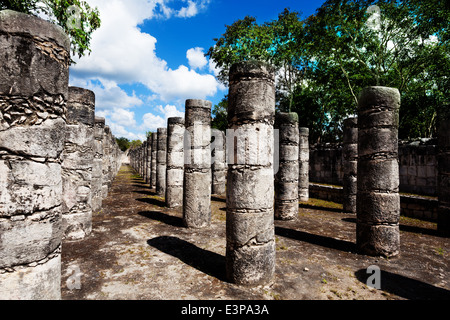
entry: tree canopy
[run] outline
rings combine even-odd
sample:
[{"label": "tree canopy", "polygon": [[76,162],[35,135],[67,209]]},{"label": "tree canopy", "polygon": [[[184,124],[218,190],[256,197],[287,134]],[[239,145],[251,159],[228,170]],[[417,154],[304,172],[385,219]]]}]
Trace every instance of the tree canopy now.
[{"label": "tree canopy", "polygon": [[[450,69],[449,32],[450,12],[448,3],[438,0],[420,1],[416,0],[400,1],[377,0],[369,1],[328,0],[311,16],[302,18],[300,13],[286,9],[274,20],[257,25],[255,17],[246,17],[226,27],[226,31],[206,53],[221,69],[219,80],[227,85],[228,71],[232,63],[244,60],[256,59],[271,63],[277,70],[276,79],[277,109],[281,111],[293,111],[299,114],[300,126],[310,127],[311,142],[334,141],[340,137],[342,123],[345,118],[356,113],[359,92],[366,86],[379,85],[399,88],[402,96],[402,103],[400,111],[400,138],[430,137],[435,134],[437,108],[448,104],[449,73]],[[223,106],[216,106],[219,113]]]}]

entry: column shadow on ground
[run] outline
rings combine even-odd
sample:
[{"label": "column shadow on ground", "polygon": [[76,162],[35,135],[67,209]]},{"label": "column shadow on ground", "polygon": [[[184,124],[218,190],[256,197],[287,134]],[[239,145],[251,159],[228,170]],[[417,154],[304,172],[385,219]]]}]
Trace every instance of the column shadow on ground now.
[{"label": "column shadow on ground", "polygon": [[344,240],[336,239],[329,237],[318,235],[313,234],[302,231],[290,229],[282,227],[276,226],[275,229],[275,234],[283,237],[292,238],[290,239],[306,242],[324,247],[343,251],[353,253],[357,252],[356,248],[356,244],[352,242]]},{"label": "column shadow on ground", "polygon": [[[404,231],[413,233],[417,233],[434,236],[441,236],[436,229],[422,228],[424,227],[405,225],[400,223],[399,227],[400,231]],[[343,218],[342,221],[350,222],[352,223],[356,223],[357,221],[356,216],[355,218],[351,217],[349,218]]]},{"label": "column shadow on ground", "polygon": [[147,241],[148,245],[157,249],[176,258],[198,270],[204,273],[214,277],[221,281],[226,281],[225,261],[225,257],[219,254],[200,248],[189,242],[173,236],[160,236]]},{"label": "column shadow on ground", "polygon": [[[434,286],[424,282],[400,275],[386,271],[380,270],[380,289],[382,290],[410,300],[450,300],[450,291],[445,289]],[[368,277],[372,276],[372,273],[367,273],[366,269],[361,269],[355,272],[355,275],[358,280],[366,284]]]},{"label": "column shadow on ground", "polygon": [[137,213],[142,216],[153,220],[160,221],[168,225],[170,225],[176,227],[183,227],[183,219],[179,217],[169,215],[165,213],[158,211],[142,211]]},{"label": "column shadow on ground", "polygon": [[149,204],[163,208],[166,207],[165,201],[159,199],[153,198],[138,198],[134,200],[142,202]]}]

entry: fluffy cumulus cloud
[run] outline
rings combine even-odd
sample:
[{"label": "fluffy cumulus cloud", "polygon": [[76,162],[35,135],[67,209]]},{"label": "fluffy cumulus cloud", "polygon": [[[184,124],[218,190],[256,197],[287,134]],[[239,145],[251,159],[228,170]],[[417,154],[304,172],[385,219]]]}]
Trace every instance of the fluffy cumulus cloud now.
[{"label": "fluffy cumulus cloud", "polygon": [[203,48],[197,47],[189,49],[186,53],[186,56],[188,60],[189,66],[193,69],[201,69],[207,65],[208,61],[204,55],[203,50]]},{"label": "fluffy cumulus cloud", "polygon": [[[210,68],[205,69],[211,73],[199,73],[208,63],[201,48],[191,48],[186,54],[189,66],[182,65],[171,69],[165,60],[157,56],[157,39],[150,34],[141,31],[138,26],[147,19],[189,18],[196,15],[207,7],[211,0],[126,0],[88,0],[90,5],[99,9],[102,22],[101,27],[93,33],[91,43],[91,54],[80,59],[74,57],[76,64],[71,67],[70,85],[76,85],[95,91],[97,114],[105,115],[114,135],[132,137],[133,133],[143,129],[146,124],[146,131],[156,127],[166,126],[166,113],[179,114],[178,109],[166,108],[176,100],[181,101],[187,96],[204,99],[215,94],[220,87]],[[136,119],[136,113],[131,109],[145,107],[148,102],[158,100],[168,104],[162,111],[155,106],[140,119]],[[143,97],[126,91],[121,88],[121,84],[137,84],[143,85],[148,91],[148,96]],[[175,1],[182,6],[176,9],[170,7]]]}]

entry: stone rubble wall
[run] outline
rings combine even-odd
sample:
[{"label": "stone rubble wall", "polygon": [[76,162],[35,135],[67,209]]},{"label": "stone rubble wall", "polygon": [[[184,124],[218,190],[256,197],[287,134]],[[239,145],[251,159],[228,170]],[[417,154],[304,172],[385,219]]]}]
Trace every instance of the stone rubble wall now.
[{"label": "stone rubble wall", "polygon": [[42,300],[61,299],[61,249],[63,241],[85,238],[90,233],[92,212],[101,209],[101,184],[106,192],[119,169],[122,159],[122,154],[111,132],[105,130],[104,122],[94,121],[95,103],[93,93],[87,90],[68,86],[70,53],[70,40],[60,27],[37,17],[4,9],[0,14],[0,137],[0,299]]}]

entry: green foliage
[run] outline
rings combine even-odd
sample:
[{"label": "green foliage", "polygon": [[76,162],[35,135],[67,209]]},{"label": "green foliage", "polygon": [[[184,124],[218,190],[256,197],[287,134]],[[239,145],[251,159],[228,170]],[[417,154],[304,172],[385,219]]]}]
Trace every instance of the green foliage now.
[{"label": "green foliage", "polygon": [[228,96],[227,94],[219,103],[212,108],[212,113],[213,117],[211,123],[211,127],[222,131],[226,131],[228,123],[227,118]]},{"label": "green foliage", "polygon": [[43,14],[48,17],[49,21],[60,26],[69,36],[71,40],[71,48],[72,54],[81,57],[90,52],[90,44],[92,33],[100,27],[101,22],[98,9],[90,7],[86,1],[74,0],[0,0],[0,10],[9,9],[33,15]]},{"label": "green foliage", "polygon": [[[223,70],[218,79],[227,85],[229,67],[236,61],[255,59],[271,63],[277,69],[277,85],[276,89],[277,109],[281,111],[291,111],[299,113],[300,125],[310,128],[311,143],[333,141],[340,139],[342,120],[356,113],[359,93],[364,87],[378,85],[398,88],[402,97],[399,138],[432,137],[436,130],[436,116],[439,106],[448,106],[450,62],[449,42],[450,6],[448,2],[436,0],[422,1],[417,0],[399,1],[381,0],[373,1],[327,0],[314,14],[302,20],[299,13],[286,9],[274,20],[258,25],[254,17],[246,17],[233,23],[206,54]],[[216,112],[223,115],[218,105]]]},{"label": "green foliage", "polygon": [[116,141],[121,151],[125,151],[130,148],[130,142],[127,138],[121,137],[120,138],[116,138]]}]

